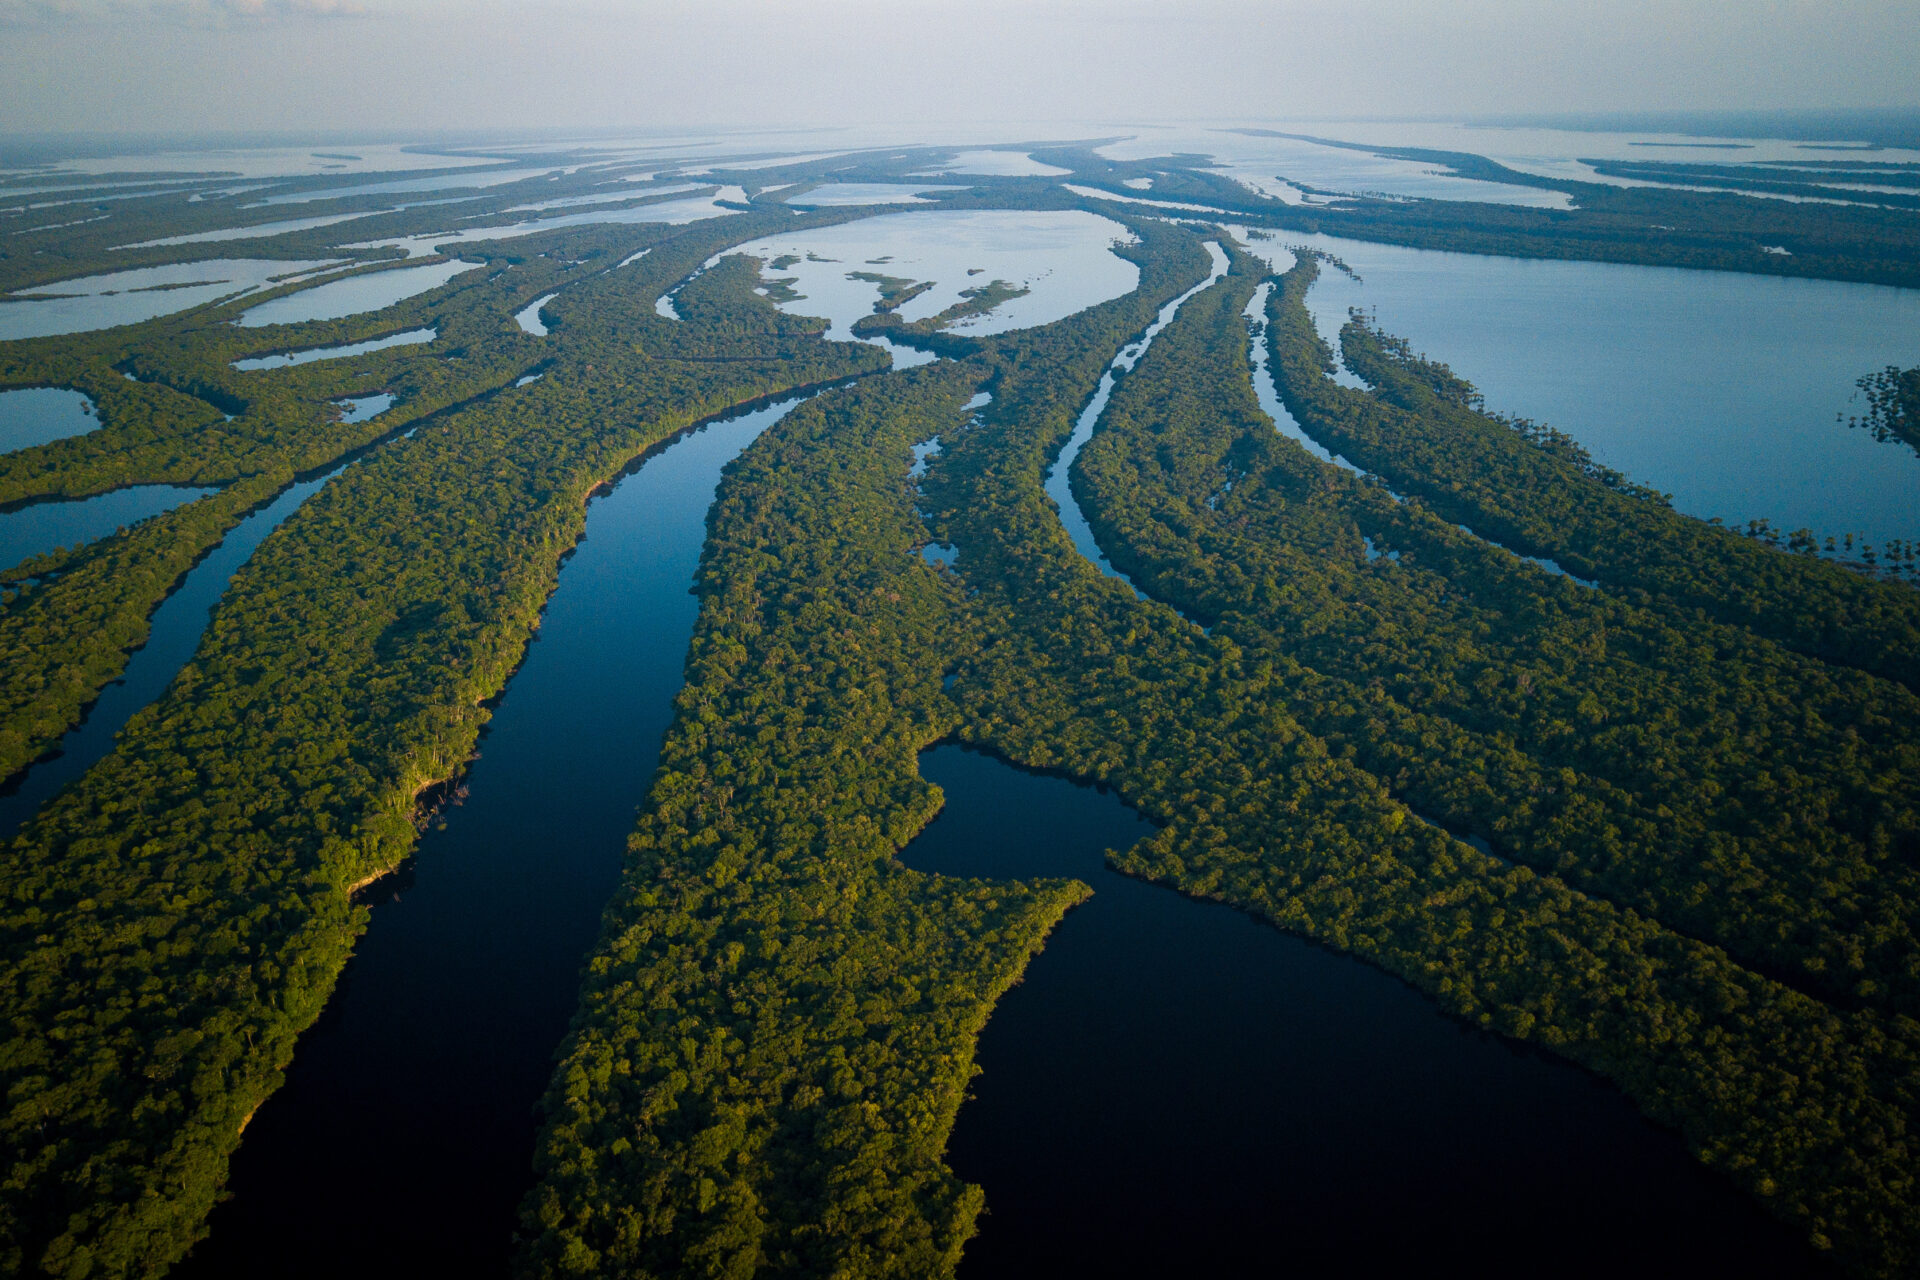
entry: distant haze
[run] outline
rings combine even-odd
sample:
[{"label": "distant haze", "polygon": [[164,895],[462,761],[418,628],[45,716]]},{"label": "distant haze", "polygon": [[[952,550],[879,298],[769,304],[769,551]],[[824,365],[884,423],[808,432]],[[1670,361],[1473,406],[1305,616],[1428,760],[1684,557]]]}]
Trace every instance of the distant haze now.
[{"label": "distant haze", "polygon": [[984,125],[1153,118],[1432,115],[1565,111],[1882,107],[1914,105],[1920,54],[1920,0],[1271,0],[777,0],[479,0],[0,0],[0,132],[441,129],[951,122]]}]

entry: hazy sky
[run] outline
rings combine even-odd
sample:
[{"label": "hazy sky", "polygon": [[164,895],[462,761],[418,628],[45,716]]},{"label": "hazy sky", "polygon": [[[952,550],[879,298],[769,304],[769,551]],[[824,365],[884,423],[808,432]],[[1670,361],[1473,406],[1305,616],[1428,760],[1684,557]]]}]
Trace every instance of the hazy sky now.
[{"label": "hazy sky", "polygon": [[1024,0],[475,0],[0,0],[0,132],[410,129],[916,122],[1007,122],[1470,113],[1604,109],[1911,106],[1920,100],[1920,0]]}]

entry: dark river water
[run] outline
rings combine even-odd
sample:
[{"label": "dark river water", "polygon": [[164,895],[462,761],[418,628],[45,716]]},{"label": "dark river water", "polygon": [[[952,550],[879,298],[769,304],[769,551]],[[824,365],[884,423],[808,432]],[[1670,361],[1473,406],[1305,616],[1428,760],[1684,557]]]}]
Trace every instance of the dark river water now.
[{"label": "dark river water", "polygon": [[565,564],[539,633],[483,736],[465,804],[447,809],[403,872],[371,886],[372,921],[322,1019],[301,1041],[286,1084],[255,1115],[232,1167],[232,1199],[211,1217],[211,1236],[176,1274],[207,1277],[504,1276],[518,1201],[530,1185],[535,1106],[576,1003],[580,966],[618,879],[624,846],[656,763],[698,607],[691,592],[712,497],[724,465],[797,402],[790,400],[709,425],[658,452],[589,507],[586,536]]},{"label": "dark river water", "polygon": [[[947,746],[923,756],[924,773],[947,791],[947,808],[902,856],[917,869],[998,878],[1071,875],[1095,886],[996,1010],[979,1045],[983,1074],[959,1116],[949,1156],[957,1173],[984,1186],[990,1209],[962,1264],[964,1276],[1390,1274],[1450,1266],[1501,1276],[1697,1272],[1765,1277],[1810,1274],[1818,1262],[1795,1234],[1690,1158],[1677,1136],[1644,1121],[1619,1092],[1572,1066],[1456,1023],[1395,978],[1215,906],[1107,871],[1102,851],[1131,845],[1149,828],[1114,796]],[[182,1274],[215,1277],[289,1276],[506,1274],[517,1205],[529,1184],[534,1112],[576,1000],[579,968],[619,874],[622,847],[654,769],[696,615],[692,582],[722,467],[792,402],[714,424],[658,452],[589,508],[586,537],[565,565],[538,638],[504,694],[458,807],[449,808],[402,873],[372,887],[373,921],[320,1023],[302,1040],[286,1086],[260,1109],[233,1164],[232,1195]],[[1079,514],[1056,463],[1063,519]]]},{"label": "dark river water", "polygon": [[1128,847],[1153,829],[1114,795],[946,744],[921,756],[922,775],[944,789],[947,806],[900,857],[916,870],[999,879],[1074,877],[1094,887],[1093,898],[1071,911],[993,1014],[978,1045],[979,1077],[953,1131],[948,1160],[958,1175],[984,1186],[988,1209],[961,1262],[961,1277],[1364,1275],[1622,1276],[1687,1274],[1768,1277],[1819,1274],[1817,1260],[1797,1236],[1689,1156],[1678,1136],[1644,1121],[1621,1093],[1579,1069],[1455,1022],[1395,977],[1263,925],[1230,907],[1199,902],[1106,869],[1103,851]]}]

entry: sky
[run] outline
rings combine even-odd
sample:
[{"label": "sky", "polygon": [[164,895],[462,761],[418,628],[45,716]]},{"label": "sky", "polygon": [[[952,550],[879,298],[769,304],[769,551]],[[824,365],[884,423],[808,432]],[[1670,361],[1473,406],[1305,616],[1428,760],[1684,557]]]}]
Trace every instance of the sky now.
[{"label": "sky", "polygon": [[1046,0],[127,0],[0,0],[0,133],[285,131],[348,135],[358,131],[957,123],[987,125],[1222,118],[1280,119],[1654,109],[1906,107],[1920,104],[1920,0]]}]

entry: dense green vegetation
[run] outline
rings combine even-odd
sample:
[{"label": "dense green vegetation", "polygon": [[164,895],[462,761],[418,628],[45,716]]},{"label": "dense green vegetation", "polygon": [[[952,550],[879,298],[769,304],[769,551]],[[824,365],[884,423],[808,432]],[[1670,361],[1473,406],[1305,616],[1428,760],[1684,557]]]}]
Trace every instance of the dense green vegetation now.
[{"label": "dense green vegetation", "polygon": [[[218,485],[220,492],[96,543],[0,573],[0,778],[44,751],[121,668],[159,600],[240,518],[302,475],[358,458],[265,542],[231,587],[190,666],[102,763],[51,801],[0,859],[1,1122],[0,1269],[66,1277],[158,1274],[198,1239],[242,1129],[326,1000],[365,918],[349,893],[407,855],[434,785],[458,773],[532,632],[593,487],[697,419],[797,388],[839,384],[788,414],[730,469],[712,516],[687,682],[549,1093],[518,1265],[529,1275],[950,1275],[983,1202],[941,1162],[979,1027],[1083,885],[955,880],[909,872],[890,857],[938,808],[914,756],[945,736],[1112,785],[1164,829],[1115,860],[1127,872],[1219,900],[1392,971],[1462,1018],[1565,1055],[1609,1077],[1712,1164],[1864,1274],[1920,1266],[1920,1202],[1909,1135],[1919,1106],[1920,606],[1913,592],[1685,518],[1545,427],[1488,414],[1469,384],[1356,319],[1342,347],[1372,391],[1338,387],[1302,302],[1318,264],[1308,258],[1270,290],[1268,348],[1285,403],[1307,429],[1412,498],[1321,464],[1274,431],[1253,398],[1242,311],[1264,275],[1250,257],[1189,303],[1119,387],[1071,479],[1111,558],[1156,598],[1142,601],[1075,553],[1040,483],[1112,357],[1208,268],[1197,234],[1029,179],[971,179],[951,208],[1095,208],[1130,225],[1140,288],[1050,326],[977,338],[947,327],[1023,292],[997,279],[911,326],[896,311],[929,285],[866,271],[882,302],[861,324],[948,357],[911,371],[770,306],[791,293],[727,247],[874,211],[795,212],[777,200],[821,179],[880,182],[938,164],[942,151],[910,149],[701,176],[755,193],[738,216],[689,225],[580,226],[458,248],[477,268],[379,313],[263,329],[228,323],[260,295],[115,330],[0,345],[0,386],[72,386],[100,406],[100,430],[0,457],[0,504],[161,482]],[[1154,196],[1208,203],[1259,224],[1431,247],[1920,283],[1920,236],[1895,213],[1533,179],[1474,157],[1417,153],[1469,176],[1571,190],[1571,213],[1435,202],[1288,209],[1185,159],[1122,163],[1063,147],[1038,154],[1096,187],[1155,172]],[[117,202],[113,219],[5,238],[0,288],[42,288],[79,272],[204,258],[208,245],[112,246],[312,212],[299,204],[246,211],[210,183]],[[246,255],[384,271],[398,251],[333,246],[446,226],[377,193],[328,203],[358,220],[244,243]],[[606,191],[592,168],[462,192],[461,218]],[[233,360],[427,328],[434,342],[253,373]],[[1912,373],[1870,379],[1870,413],[1912,415]],[[383,390],[398,403],[374,421],[341,423],[328,402]],[[906,481],[912,446],[938,434],[944,448],[917,489]],[[520,332],[512,313],[547,293],[548,338]],[[1603,589],[1559,579],[1503,550],[1551,557]],[[951,571],[913,554],[930,537],[960,548]]]},{"label": "dense green vegetation", "polygon": [[[1580,888],[1626,904],[1834,1000],[1920,1010],[1920,884],[1910,860],[1920,849],[1920,699],[1901,686],[1824,665],[1732,629],[1574,586],[1456,529],[1418,502],[1400,504],[1382,487],[1320,462],[1273,431],[1253,400],[1241,316],[1258,272],[1243,258],[1232,282],[1192,301],[1118,390],[1078,472],[1115,562],[1158,595],[1296,672],[1307,727],[1342,748],[1414,806]],[[1760,814],[1809,815],[1803,820],[1755,820]]]},{"label": "dense green vegetation", "polygon": [[273,493],[281,476],[247,481],[70,553],[31,561],[0,576],[11,588],[0,588],[0,754],[0,781],[10,777],[44,753],[78,722],[83,708],[125,669],[127,654],[146,640],[150,612],[197,559],[215,546],[247,508]]},{"label": "dense green vegetation", "polygon": [[[1603,874],[1630,894],[1698,914],[1697,895],[1678,893],[1685,857],[1666,868],[1628,856],[1541,873],[1466,846],[1412,818],[1394,790],[1423,769],[1419,783],[1446,801],[1447,791],[1496,753],[1488,785],[1523,805],[1501,841],[1569,842],[1607,821],[1657,842],[1674,830],[1750,864],[1755,910],[1785,915],[1797,869],[1689,777],[1629,777],[1633,747],[1601,742],[1585,774],[1557,760],[1551,722],[1460,726],[1448,720],[1446,684],[1461,672],[1406,673],[1423,688],[1323,676],[1297,654],[1307,627],[1276,636],[1277,616],[1220,606],[1283,567],[1337,635],[1308,654],[1338,656],[1390,615],[1474,639],[1480,664],[1541,683],[1541,699],[1676,699],[1662,732],[1705,714],[1718,731],[1740,713],[1742,680],[1796,680],[1783,698],[1865,699],[1865,717],[1909,714],[1911,695],[1898,686],[1817,663],[1720,627],[1704,645],[1650,607],[1589,595],[1456,531],[1417,508],[1396,517],[1405,568],[1419,545],[1442,582],[1382,589],[1353,620],[1324,615],[1324,601],[1369,569],[1353,515],[1394,517],[1396,503],[1279,441],[1253,405],[1240,314],[1252,276],[1234,276],[1185,311],[1126,380],[1087,454],[1088,493],[1101,475],[1155,472],[1157,559],[1102,515],[1110,546],[1186,611],[1219,621],[1212,637],[1100,577],[1072,550],[1039,488],[1047,464],[1110,355],[1205,267],[1185,233],[1144,224],[1140,293],[1055,325],[949,351],[990,371],[995,400],[973,431],[942,430],[892,380],[820,402],[771,430],[735,470],[723,495],[702,592],[707,602],[679,722],[551,1098],[540,1184],[529,1210],[531,1272],[896,1274],[874,1246],[874,1133],[898,1133],[907,1185],[924,1148],[889,1108],[823,1150],[813,1062],[846,1028],[809,1022],[782,995],[805,989],[803,1009],[853,1000],[848,969],[788,960],[794,939],[845,935],[855,919],[781,906],[802,886],[880,902],[867,929],[890,939],[912,918],[880,853],[912,832],[911,800],[892,794],[839,822],[869,834],[846,872],[814,815],[842,792],[872,794],[887,777],[905,796],[909,749],[952,727],[962,739],[1112,784],[1168,827],[1120,864],[1367,957],[1416,983],[1452,1010],[1512,1035],[1540,1041],[1616,1079],[1705,1158],[1869,1271],[1897,1272],[1913,1256],[1917,1222],[1903,1136],[1912,1116],[1916,1034],[1843,982],[1843,1009],[1739,965],[1707,942],[1611,900]],[[924,626],[937,640],[904,637],[868,593],[926,572],[903,554],[914,538],[901,490],[907,444],[939,433],[945,446],[923,483],[933,533],[961,549],[956,576],[970,594]],[[1836,764],[1817,785],[1830,811],[1859,801],[1883,824],[1908,820]],[[898,984],[945,975],[944,960],[892,951],[854,953]],[[1736,764],[1755,734],[1823,732],[1761,710],[1715,761]],[[943,1274],[951,1235],[916,1233],[912,1274]],[[869,996],[889,1048],[910,1024],[899,1000]],[[930,681],[945,665],[956,669],[957,724],[938,712]],[[927,700],[935,709],[905,744],[878,727]],[[879,1100],[892,1093],[897,1062],[876,1048],[867,1068]],[[831,768],[833,784],[785,790],[791,770]],[[1346,564],[1310,573],[1331,531]],[[1880,769],[1904,767],[1898,742],[1877,744]],[[1753,669],[1721,673],[1724,648]],[[1435,655],[1413,647],[1398,655],[1409,666]]]},{"label": "dense green vegetation", "polygon": [[1314,437],[1455,521],[1520,553],[1551,558],[1574,573],[1751,631],[1805,653],[1920,688],[1920,595],[1903,586],[1874,581],[1810,554],[1788,555],[1679,514],[1645,496],[1593,481],[1576,460],[1537,446],[1508,422],[1480,411],[1474,391],[1443,367],[1413,358],[1357,319],[1341,332],[1348,366],[1375,388],[1372,394],[1342,387],[1322,374],[1332,363],[1303,303],[1318,266],[1307,257],[1286,275],[1267,303],[1274,375],[1287,408]]},{"label": "dense green vegetation", "polygon": [[980,1190],[957,1182],[940,1158],[971,1071],[972,1041],[992,1005],[1063,910],[1087,891],[1074,883],[996,884],[919,875],[890,857],[938,807],[938,793],[917,777],[916,751],[955,728],[956,712],[940,692],[941,671],[974,644],[958,588],[910,553],[923,534],[904,481],[911,444],[957,425],[983,371],[946,362],[888,376],[805,404],[773,427],[732,469],[713,513],[701,580],[702,610],[672,730],[552,1088],[537,1162],[542,1182],[527,1206],[524,1272],[539,1276],[776,1274],[923,1277],[950,1274],[980,1206]]},{"label": "dense green vegetation", "polygon": [[[909,872],[890,857],[937,808],[937,794],[916,776],[917,750],[964,727],[940,680],[990,641],[957,585],[911,553],[927,537],[906,481],[912,445],[933,435],[953,438],[991,367],[955,360],[892,375],[810,402],[770,429],[731,470],[714,511],[688,679],[623,881],[590,964],[583,1004],[549,1095],[523,1268],[531,1275],[779,1273],[917,1277],[950,1274],[980,1206],[979,1190],[958,1184],[938,1160],[971,1069],[971,1040],[998,995],[1082,885],[963,882]],[[1199,253],[1142,256],[1142,289],[1031,338],[1099,367],[1205,264]],[[1156,246],[1179,233],[1148,229]]]},{"label": "dense green vegetation", "polygon": [[[452,407],[499,389],[541,360],[540,346],[506,320],[511,300],[535,285],[567,277],[559,261],[539,258],[457,277],[445,287],[370,318],[243,330],[226,323],[240,308],[232,306],[103,333],[12,343],[0,347],[0,386],[61,385],[83,388],[100,407],[100,430],[0,456],[0,498],[7,502],[82,497],[129,485],[159,483],[224,485],[222,492],[85,549],[64,560],[58,575],[0,597],[0,724],[0,780],[14,773],[57,741],[145,638],[149,615],[193,563],[221,540],[239,519],[300,475],[317,472]],[[258,373],[236,372],[229,361],[268,350],[350,342],[422,325],[440,327],[441,339],[429,348],[400,348]],[[373,420],[343,423],[329,401],[376,389],[396,394],[396,406]],[[38,565],[6,571],[9,579],[38,576]]]},{"label": "dense green vegetation", "polygon": [[[1250,617],[1228,609],[1211,637],[1094,573],[1072,553],[1040,491],[1041,470],[1065,438],[1098,364],[1047,365],[1030,346],[1001,366],[985,427],[959,437],[929,472],[937,529],[962,547],[958,571],[992,613],[995,643],[962,672],[953,694],[970,716],[963,733],[1022,760],[1104,780],[1167,827],[1161,835],[1118,859],[1123,869],[1234,903],[1398,973],[1462,1016],[1553,1048],[1614,1078],[1653,1116],[1680,1127],[1700,1154],[1861,1267],[1893,1275],[1910,1266],[1920,1232],[1905,1136],[1913,1118],[1916,1029],[1906,1016],[1842,1011],[1733,963],[1724,952],[1548,875],[1483,854],[1410,815],[1341,729],[1376,715],[1393,731],[1441,725],[1386,723],[1385,698],[1345,691],[1288,654]],[[1194,301],[1117,390],[1109,418],[1138,413],[1136,467],[1172,490],[1150,526],[1105,521],[1109,552],[1201,617],[1221,600],[1171,590],[1194,581],[1275,601],[1263,561],[1302,569],[1323,547],[1337,477],[1261,426],[1248,387],[1238,307],[1251,283],[1246,276]],[[1452,547],[1466,575],[1509,580],[1509,603],[1552,615],[1576,590],[1486,547]],[[1199,377],[1181,364],[1196,330],[1211,324],[1241,362]],[[1278,540],[1294,528],[1252,522],[1303,505],[1309,539],[1297,557]],[[1366,562],[1351,525],[1331,579],[1345,588]],[[1228,477],[1206,462],[1228,435],[1235,482],[1216,515],[1205,505]],[[1097,470],[1120,465],[1101,428],[1087,454],[1089,493]],[[1136,551],[1133,538],[1149,536],[1152,552],[1179,550],[1182,577],[1155,575],[1158,555]],[[1445,746],[1414,737],[1402,772]],[[1310,576],[1278,593],[1317,597]],[[1427,519],[1433,545],[1444,548],[1443,527]],[[1382,602],[1353,627],[1378,622]],[[1189,429],[1211,444],[1186,447]],[[1309,718],[1337,731],[1322,738]]]},{"label": "dense green vegetation", "polygon": [[[419,793],[459,768],[533,628],[563,552],[580,533],[585,495],[643,449],[703,416],[797,385],[833,380],[885,365],[877,349],[821,343],[815,323],[782,316],[752,292],[746,264],[707,272],[682,291],[682,322],[655,317],[651,299],[737,235],[763,229],[745,222],[678,231],[622,272],[590,278],[549,305],[558,322],[582,331],[541,381],[432,418],[414,438],[390,440],[311,499],[243,569],[194,660],[163,698],[131,721],[117,751],[49,805],[12,845],[0,881],[0,953],[10,1034],[1,1064],[9,1098],[0,1245],[7,1269],[67,1276],[145,1274],[162,1268],[198,1237],[244,1119],[277,1082],[297,1034],[316,1016],[365,917],[344,891],[395,865],[411,846]],[[614,254],[633,242],[605,232]]]}]

